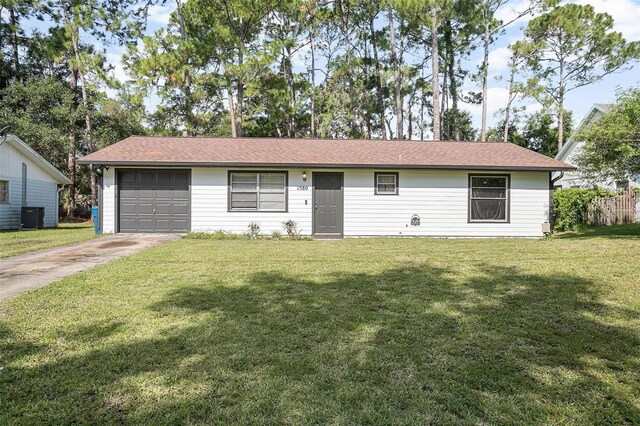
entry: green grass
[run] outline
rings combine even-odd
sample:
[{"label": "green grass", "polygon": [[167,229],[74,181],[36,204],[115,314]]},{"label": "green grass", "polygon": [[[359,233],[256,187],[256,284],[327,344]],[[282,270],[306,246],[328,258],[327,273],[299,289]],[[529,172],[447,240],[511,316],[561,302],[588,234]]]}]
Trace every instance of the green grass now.
[{"label": "green grass", "polygon": [[557,238],[587,238],[600,237],[617,239],[618,238],[629,238],[631,237],[640,238],[640,223],[634,224],[617,225],[605,226],[581,226],[578,231],[569,231],[560,233],[555,236]]},{"label": "green grass", "polygon": [[35,230],[7,231],[0,231],[0,258],[4,258],[17,255],[49,248],[81,242],[95,237],[92,222],[85,222],[83,223],[61,223],[58,228]]},{"label": "green grass", "polygon": [[542,240],[353,239],[341,241],[179,240],[72,277],[0,304],[0,424],[59,423],[102,424],[640,424],[640,239],[632,235],[591,237],[567,236]]}]

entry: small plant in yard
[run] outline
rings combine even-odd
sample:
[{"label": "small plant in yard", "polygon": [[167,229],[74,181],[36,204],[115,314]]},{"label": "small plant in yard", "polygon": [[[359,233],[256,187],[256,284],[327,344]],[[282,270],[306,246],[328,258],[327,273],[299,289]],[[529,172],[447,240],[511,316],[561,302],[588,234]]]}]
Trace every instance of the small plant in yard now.
[{"label": "small plant in yard", "polygon": [[283,229],[287,234],[287,236],[291,239],[296,239],[300,237],[301,232],[302,231],[297,228],[297,223],[290,219],[282,223],[283,227]]},{"label": "small plant in yard", "polygon": [[255,222],[251,222],[248,226],[248,232],[250,239],[255,240],[259,237],[260,233],[260,226]]},{"label": "small plant in yard", "polygon": [[278,240],[282,238],[282,233],[278,231],[272,231],[271,234],[271,239],[274,240]]}]

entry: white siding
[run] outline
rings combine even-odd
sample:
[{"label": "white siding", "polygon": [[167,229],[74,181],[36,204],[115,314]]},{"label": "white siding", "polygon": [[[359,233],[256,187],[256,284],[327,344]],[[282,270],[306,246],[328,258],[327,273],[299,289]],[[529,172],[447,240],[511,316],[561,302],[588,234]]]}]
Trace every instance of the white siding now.
[{"label": "white siding", "polygon": [[[297,222],[299,230],[306,235],[310,235],[312,226],[312,199],[311,176],[310,170],[307,170],[308,177],[306,183],[302,178],[303,169],[288,170],[288,212],[229,212],[227,203],[228,191],[227,185],[228,169],[212,168],[193,168],[192,173],[192,188],[191,201],[192,217],[192,231],[214,232],[212,231],[223,230],[234,233],[247,233],[249,222],[255,222],[259,224],[262,233],[268,234],[274,231],[282,232],[282,222],[291,219]],[[307,186],[308,190],[298,190],[298,186]],[[276,170],[260,168],[259,170]]]},{"label": "white siding", "polygon": [[[549,176],[547,172],[511,172],[510,211],[510,223],[468,223],[468,174],[477,172],[469,171],[439,170],[399,170],[399,195],[395,196],[374,195],[373,180],[373,170],[351,170],[345,172],[345,236],[440,236],[463,237],[503,237],[522,236],[533,237],[542,236],[542,224],[548,220],[549,198]],[[414,213],[420,216],[420,226],[411,226],[410,221]],[[480,171],[476,173],[488,173]]]},{"label": "white siding", "polygon": [[19,229],[21,222],[22,192],[22,163],[27,164],[27,206],[36,207],[45,207],[44,227],[57,227],[58,219],[57,184],[51,176],[40,168],[40,166],[30,160],[5,141],[0,147],[0,179],[10,181],[10,204],[0,204],[0,229]]},{"label": "white siding", "polygon": [[[399,170],[399,195],[374,195],[374,170],[349,169],[344,171],[344,236],[440,236],[463,237],[542,237],[542,224],[548,220],[549,202],[549,172],[511,172],[510,223],[468,223],[468,174],[473,173],[488,173],[483,171],[427,170]],[[262,233],[267,234],[273,231],[282,231],[282,222],[292,218],[297,223],[304,236],[312,233],[312,169],[306,169],[308,178],[306,182],[302,180],[303,169],[288,169],[288,212],[228,212],[228,169],[216,168],[192,168],[191,219],[191,230],[199,232],[213,232],[219,230],[235,233],[246,233],[250,222],[258,222]],[[104,175],[104,232],[114,232],[115,216],[114,169],[110,168]],[[413,214],[420,215],[421,226],[411,226],[410,221]]]},{"label": "white siding", "polygon": [[115,189],[116,184],[115,179],[115,168],[110,167],[104,170],[103,175],[103,189],[102,200],[103,204],[100,208],[100,212],[103,216],[102,222],[103,228],[102,233],[115,233],[115,223],[116,219],[115,214],[115,202],[116,198]]}]

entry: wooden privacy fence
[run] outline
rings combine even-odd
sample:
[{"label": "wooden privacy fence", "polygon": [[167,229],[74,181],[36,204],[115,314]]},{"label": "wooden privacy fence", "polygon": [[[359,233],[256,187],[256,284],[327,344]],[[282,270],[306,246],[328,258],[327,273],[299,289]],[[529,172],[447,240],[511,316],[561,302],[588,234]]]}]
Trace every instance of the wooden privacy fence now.
[{"label": "wooden privacy fence", "polygon": [[596,225],[602,225],[636,223],[636,206],[637,194],[630,188],[611,196],[597,197],[593,199],[588,208],[588,215],[587,220],[589,224]]}]

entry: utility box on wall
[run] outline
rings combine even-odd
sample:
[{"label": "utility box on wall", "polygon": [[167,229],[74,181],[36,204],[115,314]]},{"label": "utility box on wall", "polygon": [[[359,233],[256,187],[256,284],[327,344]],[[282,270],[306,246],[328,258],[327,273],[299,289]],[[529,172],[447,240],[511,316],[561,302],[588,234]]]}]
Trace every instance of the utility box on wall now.
[{"label": "utility box on wall", "polygon": [[44,207],[21,207],[21,218],[22,228],[27,229],[40,229],[44,228]]}]

